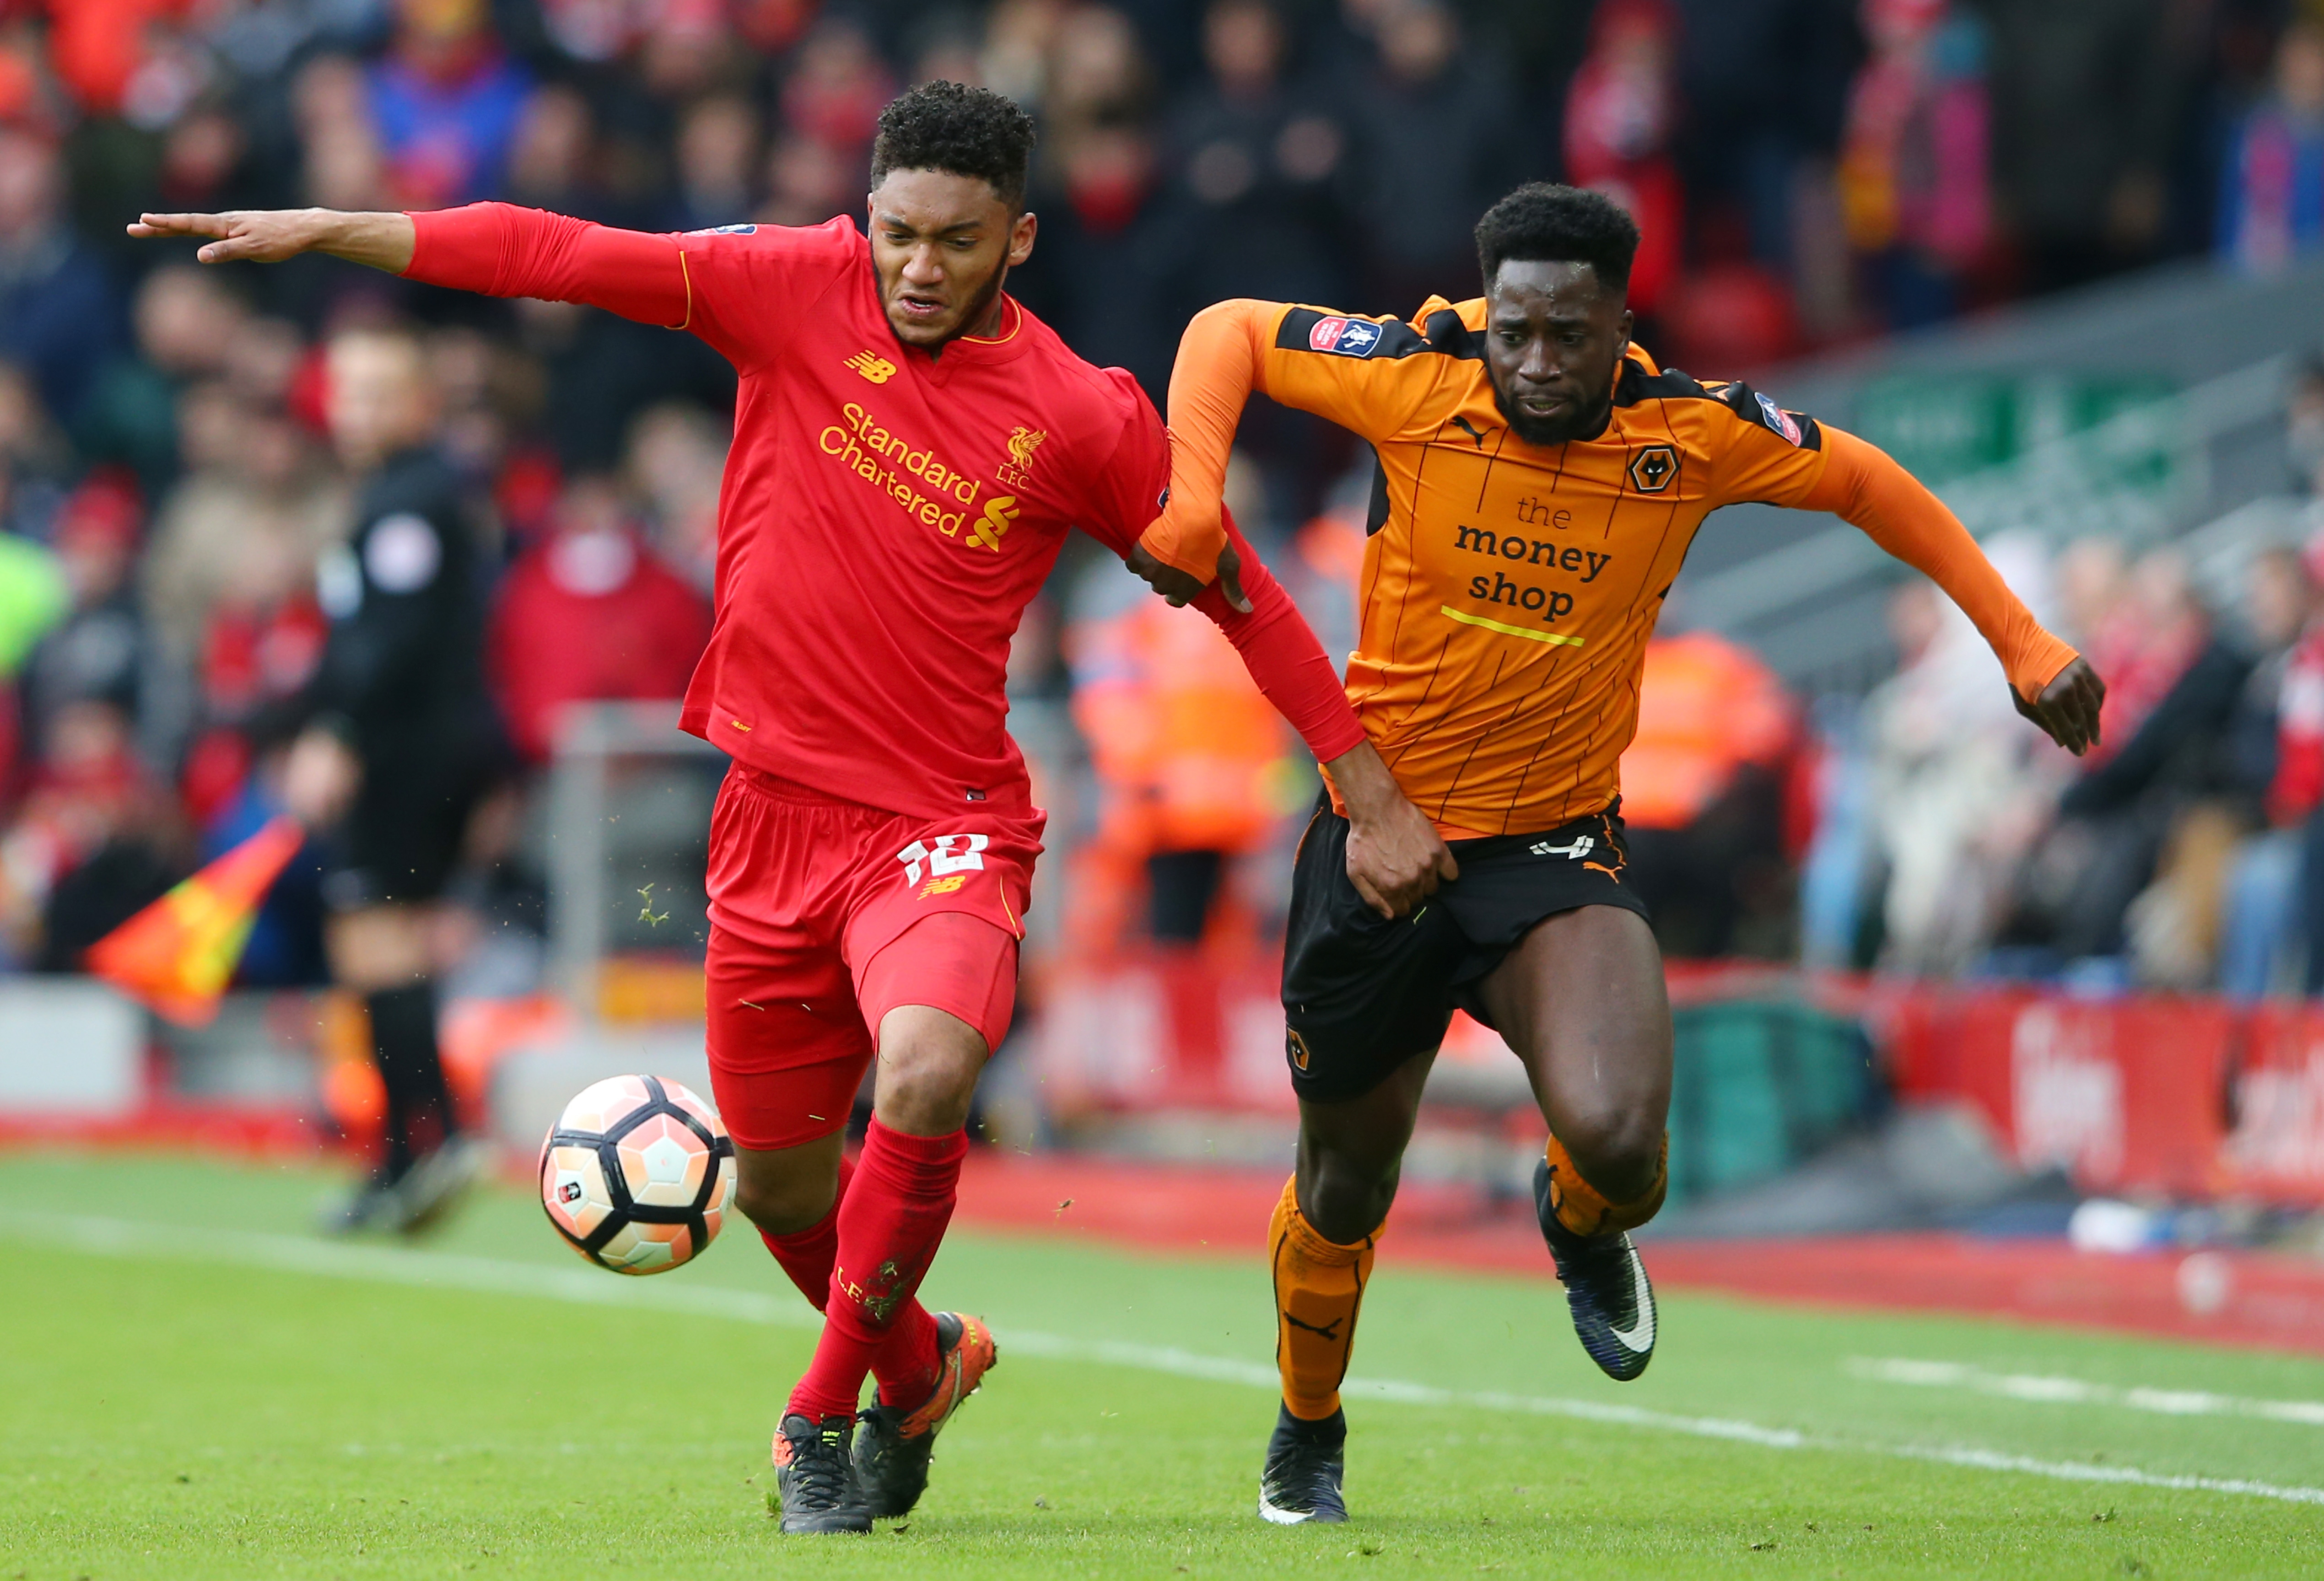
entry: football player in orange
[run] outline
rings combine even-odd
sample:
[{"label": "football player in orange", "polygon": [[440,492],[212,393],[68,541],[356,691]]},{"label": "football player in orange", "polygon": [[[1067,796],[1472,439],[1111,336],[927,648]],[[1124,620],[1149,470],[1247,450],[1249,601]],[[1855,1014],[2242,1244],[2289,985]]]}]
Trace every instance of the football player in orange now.
[{"label": "football player in orange", "polygon": [[1938,583],[1973,620],[2000,657],[2018,710],[2077,755],[2097,741],[2103,685],[2075,651],[2040,627],[1941,502],[1873,445],[1784,409],[1747,386],[1665,372],[1632,340],[1626,285],[1639,233],[1619,207],[1594,193],[1535,183],[1497,203],[1476,227],[1485,295],[1457,305],[1434,298],[1408,322],[1256,300],[1226,301],[1199,314],[1184,336],[1169,396],[1175,450],[1171,500],[1145,542],[1165,562],[1204,580],[1223,542],[1220,502],[1228,445],[1252,391],[1333,419],[1370,443],[1379,461],[1347,692],[1380,757],[1445,841],[1441,887],[1407,917],[1386,919],[1353,892],[1342,871],[1348,827],[1335,796],[1317,809],[1297,859],[1282,992],[1301,1121],[1296,1163],[1269,1231],[1284,1400],[1264,1470],[1259,1513],[1274,1522],[1345,1520],[1340,1400],[1358,1311],[1433,1056],[1457,1006],[1499,1031],[1523,1062],[1553,1136],[1535,1175],[1537,1213],[1584,1350],[1614,1379],[1639,1375],[1656,1334],[1651,1287],[1627,1232],[1654,1216],[1665,1194],[1673,1033],[1658,951],[1626,868],[1617,764],[1634,731],[1644,647],[1701,520],[1720,505],[1749,500],[1837,513]]}]

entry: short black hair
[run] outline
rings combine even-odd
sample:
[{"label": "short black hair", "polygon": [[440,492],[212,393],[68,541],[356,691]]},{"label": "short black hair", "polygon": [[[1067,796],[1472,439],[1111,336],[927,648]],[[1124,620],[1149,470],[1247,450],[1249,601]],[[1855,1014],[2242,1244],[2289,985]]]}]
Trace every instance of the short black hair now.
[{"label": "short black hair", "polygon": [[990,90],[940,79],[918,85],[890,102],[880,115],[870,175],[875,188],[891,170],[930,170],[985,179],[1012,212],[1023,209],[1028,167],[1036,133],[1032,117],[1008,97]]},{"label": "short black hair", "polygon": [[1535,182],[1520,186],[1495,204],[1478,222],[1474,233],[1485,290],[1490,290],[1501,262],[1509,260],[1587,263],[1604,285],[1626,289],[1639,239],[1638,228],[1627,212],[1603,194],[1559,184]]}]

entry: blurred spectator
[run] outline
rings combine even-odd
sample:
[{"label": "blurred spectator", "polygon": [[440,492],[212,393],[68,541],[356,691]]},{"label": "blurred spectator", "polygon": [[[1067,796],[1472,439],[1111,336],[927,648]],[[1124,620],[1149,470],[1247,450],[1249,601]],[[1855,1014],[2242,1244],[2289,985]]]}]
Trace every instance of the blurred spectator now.
[{"label": "blurred spectator", "polygon": [[2183,561],[2169,552],[2148,556],[2133,574],[2116,539],[2089,537],[2069,546],[2059,567],[2070,631],[2093,666],[2107,680],[2107,692],[2102,713],[2102,739],[2083,759],[2085,768],[2096,768],[2121,750],[2194,659],[2209,637],[2209,622],[2193,599]]},{"label": "blurred spectator", "polygon": [[1567,97],[1563,148],[1567,180],[1602,192],[1621,205],[1640,226],[1640,246],[1633,265],[1628,299],[1633,310],[1650,318],[1657,310],[1677,271],[1684,242],[1683,191],[1671,150],[1677,121],[1677,15],[1665,0],[1604,0],[1591,18],[1591,44]]},{"label": "blurred spectator", "polygon": [[584,473],[568,483],[555,510],[553,535],[519,557],[502,584],[488,638],[487,663],[502,712],[520,753],[532,765],[545,764],[553,750],[562,709],[572,703],[602,700],[662,700],[681,697],[709,637],[710,611],[702,594],[655,558],[638,531],[618,483],[605,473]]},{"label": "blurred spectator", "polygon": [[2247,573],[2247,625],[2258,657],[2227,748],[2239,790],[2261,792],[2246,813],[2247,825],[2257,828],[2236,847],[2227,873],[2219,922],[2218,986],[2230,995],[2246,999],[2260,997],[2287,974],[2299,934],[2300,826],[2324,793],[2324,646],[2302,635],[2317,608],[2317,585],[2301,556],[2279,547],[2256,555]]},{"label": "blurred spectator", "polygon": [[1679,959],[1775,951],[1789,942],[1772,938],[1787,907],[1782,795],[1797,729],[1792,703],[1765,664],[1735,643],[1707,631],[1654,639],[1647,645],[1640,683],[1637,732],[1623,755],[1621,813],[1629,831],[1631,880],[1652,909],[1656,936],[1665,955]]},{"label": "blurred spectator", "polygon": [[[1869,759],[1864,806],[1875,859],[1886,875],[1880,902],[1877,959],[1885,965],[1916,975],[1959,972],[1980,957],[2008,909],[2018,864],[2046,818],[2051,793],[2043,784],[2039,733],[2015,713],[2006,681],[1969,620],[1929,584],[1915,579],[1894,593],[1888,615],[1901,665],[1865,702],[1863,731]],[[2006,582],[2037,610],[2047,602],[2039,551],[2011,539],[1988,547]]]},{"label": "blurred spectator", "polygon": [[75,457],[55,424],[51,421],[25,368],[0,359],[0,531],[45,539]]},{"label": "blurred spectator", "polygon": [[2272,94],[2246,115],[2232,138],[2220,182],[2217,209],[2217,245],[2219,256],[2254,272],[2275,270],[2324,243],[2324,29],[2304,18],[2287,27],[2276,49]]},{"label": "blurred spectator", "polygon": [[2168,0],[1982,0],[1992,31],[1991,72],[1996,183],[2002,218],[2023,254],[2027,285],[2036,292],[2071,286],[2151,255],[2165,218],[2164,176],[2177,95]]},{"label": "blurred spectator", "polygon": [[1102,798],[1096,844],[1144,882],[1149,936],[1165,943],[1193,944],[1205,937],[1232,858],[1257,848],[1287,809],[1280,803],[1290,767],[1282,724],[1250,687],[1232,648],[1209,623],[1155,600],[1141,599],[1107,620],[1077,621],[1068,639],[1074,679],[1074,716],[1089,744]]},{"label": "blurred spectator", "polygon": [[851,21],[833,19],[820,23],[801,46],[779,97],[779,116],[787,133],[828,150],[844,170],[851,210],[860,210],[862,194],[869,190],[869,150],[879,114],[898,88],[865,33]]},{"label": "blurred spectator", "polygon": [[114,703],[93,699],[67,703],[51,719],[17,816],[0,836],[0,948],[37,970],[76,970],[81,951],[170,887],[188,868],[182,829],[168,797],[148,773],[133,747],[130,719]]},{"label": "blurred spectator", "polygon": [[[44,547],[12,534],[0,534],[0,681],[12,680],[26,656],[71,608],[71,591],[59,556]],[[5,789],[5,778],[0,777],[0,789]]]},{"label": "blurred spectator", "polygon": [[603,196],[595,189],[590,164],[594,130],[590,107],[582,94],[568,85],[554,84],[534,89],[524,98],[509,146],[505,178],[497,195],[513,202],[588,218],[602,218]]},{"label": "blurred spectator", "polygon": [[853,216],[861,207],[864,195],[860,184],[853,183],[848,161],[824,143],[806,137],[788,136],[780,140],[770,152],[767,168],[767,198],[752,218],[766,224],[810,226],[842,214]]},{"label": "blurred spectator", "polygon": [[391,190],[382,133],[373,121],[371,92],[361,65],[343,56],[324,55],[309,61],[300,70],[292,87],[292,109],[302,167],[302,188],[306,200],[321,207],[357,211],[379,208],[396,200]]},{"label": "blurred spectator", "polygon": [[[1074,921],[1069,931],[1078,948],[1102,954],[1132,935],[1184,946],[1222,936],[1249,935],[1255,921],[1231,883],[1236,859],[1260,849],[1314,785],[1296,771],[1282,721],[1248,683],[1233,648],[1211,623],[1139,593],[1109,560],[1093,561],[1074,589],[1061,646],[1070,668],[1072,717],[1088,745],[1099,806],[1093,837],[1075,871]],[[1231,464],[1225,500],[1230,511],[1254,524],[1262,515],[1258,469],[1240,453]],[[1130,917],[1140,900],[1145,913],[1142,929]]]},{"label": "blurred spectator", "polygon": [[198,402],[198,382],[226,373],[249,315],[217,271],[187,263],[163,265],[151,272],[138,289],[134,306],[135,354],[118,357],[103,370],[75,427],[82,450],[91,459],[121,463],[134,469],[144,487],[158,493],[173,480],[180,464],[180,425],[189,417],[198,425],[202,414],[180,410],[189,402]]},{"label": "blurred spectator", "polygon": [[407,208],[441,207],[492,196],[499,188],[526,101],[529,76],[505,57],[493,31],[486,0],[395,0],[396,28],[390,50],[366,74],[368,108],[393,204]]},{"label": "blurred spectator", "polygon": [[1840,179],[1848,233],[1881,322],[1892,330],[1914,327],[1949,317],[1957,309],[1961,279],[1986,252],[1990,234],[1989,115],[1985,80],[1987,38],[1975,14],[1950,0],[1866,0],[1862,18],[1873,52],[1851,90]]},{"label": "blurred spectator", "polygon": [[1148,123],[1152,88],[1135,30],[1120,11],[1093,5],[1069,12],[1055,31],[1044,142],[1037,153],[1033,200],[1044,222],[1035,253],[1010,288],[1051,323],[1064,326],[1077,352],[1102,365],[1121,365],[1134,373],[1158,403],[1164,397],[1176,341],[1167,293],[1173,246],[1163,232],[1171,222],[1156,206],[1160,159]]},{"label": "blurred spectator", "polygon": [[716,547],[716,510],[732,425],[698,407],[672,401],[642,413],[631,429],[625,464],[626,477],[654,524],[654,538],[662,555],[698,590],[707,593],[713,584]]},{"label": "blurred spectator", "polygon": [[752,182],[759,158],[760,128],[756,113],[746,98],[721,94],[699,101],[684,114],[677,146],[677,195],[669,229],[691,230],[743,222],[752,213]]},{"label": "blurred spectator", "polygon": [[74,234],[64,215],[65,173],[58,148],[46,138],[23,129],[0,125],[0,354],[29,370],[49,412],[69,425],[77,419],[97,372],[121,343],[121,307],[106,264]]},{"label": "blurred spectator", "polygon": [[1779,271],[1793,265],[1804,169],[1828,161],[1839,147],[1849,83],[1862,52],[1855,23],[1857,0],[1675,0],[1682,23],[1680,88],[1685,106],[1680,163],[1687,186],[1696,262]]},{"label": "blurred spectator", "polygon": [[70,610],[32,651],[24,666],[23,715],[27,737],[36,752],[43,751],[55,722],[75,704],[94,702],[108,704],[123,720],[137,721],[149,656],[145,627],[130,583],[143,524],[143,506],[134,484],[122,476],[100,472],[67,500],[56,523],[53,544],[70,598]]},{"label": "blurred spectator", "polygon": [[180,789],[195,819],[204,824],[243,790],[254,748],[244,727],[298,694],[312,677],[327,629],[313,593],[319,557],[344,535],[347,495],[337,475],[290,419],[215,391],[220,439],[162,502],[143,569],[142,602],[161,664],[142,735],[166,747],[165,761],[184,754]]},{"label": "blurred spectator", "polygon": [[1465,49],[1461,22],[1444,0],[1390,0],[1377,9],[1378,64],[1360,82],[1360,109],[1347,117],[1360,137],[1361,194],[1355,212],[1372,234],[1371,273],[1363,301],[1375,310],[1410,314],[1430,295],[1467,298],[1475,270],[1473,229],[1478,216],[1526,173],[1518,161],[1504,84],[1478,53]]},{"label": "blurred spectator", "polygon": [[[2111,679],[2104,727],[2114,738],[2111,752],[2090,755],[2058,802],[2060,823],[2044,842],[2027,887],[2042,933],[2063,962],[2132,954],[2148,979],[2172,986],[2209,970],[2209,918],[2216,918],[2218,871],[2233,833],[2212,803],[2233,790],[2232,764],[2222,748],[2254,658],[2240,644],[2216,631],[2191,589],[2184,562],[2172,551],[2157,549],[2140,560],[2101,639],[2118,657],[2119,671],[2099,670],[2121,676],[2128,697],[2117,725]],[[2172,905],[2162,915],[2156,902],[2132,917],[2133,904],[2160,869],[2182,890],[2196,884],[2209,898]],[[2189,861],[2199,865],[2200,877],[2175,872]]]},{"label": "blurred spectator", "polygon": [[[1344,303],[1350,288],[1339,205],[1350,138],[1339,117],[1323,100],[1286,82],[1283,64],[1287,44],[1281,18],[1265,0],[1213,0],[1204,16],[1204,79],[1180,100],[1172,115],[1170,151],[1182,215],[1176,231],[1179,320],[1211,301],[1243,295],[1282,300]],[[1379,304],[1382,310],[1409,311],[1413,304]]]}]

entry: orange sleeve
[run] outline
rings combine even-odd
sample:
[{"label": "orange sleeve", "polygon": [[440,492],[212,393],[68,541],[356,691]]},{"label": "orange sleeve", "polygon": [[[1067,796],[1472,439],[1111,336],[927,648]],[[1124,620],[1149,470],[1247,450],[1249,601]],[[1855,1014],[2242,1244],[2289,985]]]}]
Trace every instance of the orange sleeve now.
[{"label": "orange sleeve", "polygon": [[1282,304],[1244,299],[1218,303],[1196,315],[1183,336],[1167,393],[1172,463],[1168,501],[1160,516],[1142,533],[1139,543],[1157,559],[1208,584],[1216,577],[1219,551],[1226,542],[1222,503],[1229,455],[1249,394],[1259,388],[1266,340],[1285,309]]},{"label": "orange sleeve", "polygon": [[1971,620],[2001,661],[2010,684],[2021,697],[2032,702],[2077,657],[2076,650],[2043,629],[2004,582],[1965,528],[1934,494],[1877,446],[1826,425],[1821,430],[1828,462],[1814,487],[1792,502],[1801,508],[1831,511],[1862,530],[1885,551],[1930,576]]},{"label": "orange sleeve", "polygon": [[1225,541],[1218,517],[1228,458],[1245,403],[1253,391],[1333,422],[1379,443],[1403,429],[1457,363],[1445,356],[1419,354],[1436,350],[1421,333],[1401,320],[1342,314],[1322,308],[1252,299],[1217,303],[1195,316],[1183,336],[1167,397],[1174,457],[1169,504],[1139,540],[1155,557],[1206,582],[1214,578],[1219,546]]}]

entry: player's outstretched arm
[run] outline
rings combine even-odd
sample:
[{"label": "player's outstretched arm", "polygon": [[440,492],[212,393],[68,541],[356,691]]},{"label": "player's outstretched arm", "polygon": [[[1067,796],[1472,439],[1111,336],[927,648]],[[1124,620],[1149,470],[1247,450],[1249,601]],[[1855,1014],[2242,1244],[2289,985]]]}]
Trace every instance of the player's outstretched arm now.
[{"label": "player's outstretched arm", "polygon": [[280,262],[309,251],[327,253],[429,284],[501,297],[526,297],[592,305],[640,322],[695,331],[718,342],[696,319],[695,291],[678,242],[671,237],[626,231],[503,203],[481,203],[420,214],[355,213],[312,209],[143,216],[127,229],[133,237],[207,237],[197,256],[202,262]]},{"label": "player's outstretched arm", "polygon": [[280,262],[308,252],[318,252],[399,275],[413,260],[416,229],[410,216],[391,212],[355,213],[308,207],[304,209],[231,211],[214,214],[145,214],[126,227],[128,235],[142,239],[206,238],[196,257],[204,264],[235,262]]},{"label": "player's outstretched arm", "polygon": [[1821,427],[1828,460],[1821,478],[1805,497],[1791,502],[1804,508],[1831,510],[1867,533],[1885,551],[1927,574],[1968,614],[2002,661],[2016,710],[2078,757],[2098,743],[2105,684],[2073,648],[2043,629],[2007,586],[1958,518],[1902,465],[1868,441],[1825,425]]}]

